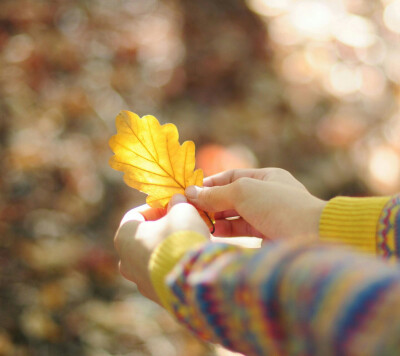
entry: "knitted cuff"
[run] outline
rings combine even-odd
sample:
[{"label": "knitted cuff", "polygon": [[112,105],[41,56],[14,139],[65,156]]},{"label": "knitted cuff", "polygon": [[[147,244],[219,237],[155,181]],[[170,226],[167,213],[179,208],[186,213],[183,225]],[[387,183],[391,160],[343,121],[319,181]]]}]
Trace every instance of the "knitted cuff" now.
[{"label": "knitted cuff", "polygon": [[378,221],[384,206],[390,198],[386,197],[356,198],[344,197],[336,197],[329,201],[325,207],[320,218],[319,231],[321,241],[340,243],[353,247],[360,251],[376,254],[377,250],[377,245],[376,236]]},{"label": "knitted cuff", "polygon": [[150,277],[154,288],[163,306],[171,312],[169,300],[171,300],[172,295],[165,283],[165,278],[172,270],[178,262],[189,250],[209,241],[206,237],[199,233],[191,231],[180,231],[172,234],[161,243],[157,247],[151,255],[148,267],[150,273]]}]

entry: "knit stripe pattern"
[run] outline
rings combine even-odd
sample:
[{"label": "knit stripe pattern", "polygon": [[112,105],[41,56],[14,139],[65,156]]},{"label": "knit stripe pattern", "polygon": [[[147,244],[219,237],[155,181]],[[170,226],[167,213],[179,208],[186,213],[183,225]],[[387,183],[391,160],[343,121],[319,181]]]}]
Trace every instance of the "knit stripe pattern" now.
[{"label": "knit stripe pattern", "polygon": [[366,253],[377,254],[377,227],[384,207],[390,199],[389,197],[356,198],[344,197],[336,197],[328,202],[323,211],[320,219],[319,232],[321,241],[345,245]]},{"label": "knit stripe pattern", "polygon": [[379,219],[377,231],[377,251],[378,255],[383,257],[392,261],[396,261],[399,257],[400,245],[400,194],[391,198],[386,204]]},{"label": "knit stripe pattern", "polygon": [[[360,251],[365,251],[362,244],[349,244],[353,249],[347,249],[336,245],[282,240],[270,243],[259,249],[248,249],[221,243],[200,243],[200,239],[191,244],[187,241],[186,252],[178,258],[171,255],[171,241],[177,238],[172,236],[159,245],[157,255],[153,258],[150,272],[153,277],[160,273],[158,256],[163,256],[164,263],[168,262],[169,270],[163,279],[163,284],[168,292],[163,299],[164,304],[177,319],[201,339],[223,345],[233,351],[242,353],[248,356],[275,355],[399,355],[400,346],[400,266],[374,256],[355,252],[354,248],[361,246]],[[380,199],[374,202],[380,206],[379,213],[372,207],[376,219],[374,241],[378,241],[377,232],[385,222],[393,222],[394,239],[398,239],[400,201],[397,196],[385,200],[384,205]],[[390,258],[400,256],[397,242],[390,246],[393,250]],[[184,232],[185,241],[196,240],[196,234]],[[380,255],[379,251],[375,246],[375,254]],[[338,240],[343,243],[343,234]],[[366,237],[371,236],[368,230]]]},{"label": "knit stripe pattern", "polygon": [[[151,277],[152,284],[160,300],[166,309],[170,311],[170,305],[166,302],[170,297],[170,290],[166,287],[165,278],[175,265],[177,261],[181,259],[184,254],[189,250],[208,241],[204,236],[198,233],[187,231],[180,231],[172,234],[159,245],[154,251],[151,256],[149,263],[150,279]],[[190,235],[190,239],[187,238],[188,234]]]},{"label": "knit stripe pattern", "polygon": [[251,250],[219,243],[210,243],[188,253],[167,276],[166,283],[172,294],[168,302],[176,318],[196,335],[204,340],[221,344],[233,351],[242,353],[248,356],[257,355],[396,355],[400,347],[400,269],[370,256],[359,255],[347,250],[325,246],[306,245],[302,246],[280,242],[268,245],[259,250]]}]

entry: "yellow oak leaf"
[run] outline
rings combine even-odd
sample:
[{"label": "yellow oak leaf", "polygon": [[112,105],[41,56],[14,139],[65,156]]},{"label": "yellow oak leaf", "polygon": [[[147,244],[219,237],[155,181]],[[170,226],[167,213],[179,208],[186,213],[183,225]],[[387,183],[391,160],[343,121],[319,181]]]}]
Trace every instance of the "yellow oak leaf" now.
[{"label": "yellow oak leaf", "polygon": [[165,208],[173,195],[178,193],[183,194],[186,187],[192,185],[203,186],[203,173],[201,169],[194,170],[195,166],[195,146],[193,141],[186,141],[180,146],[178,130],[175,125],[171,123],[161,125],[154,116],[148,115],[141,118],[133,112],[127,111],[121,111],[116,119],[117,134],[111,137],[109,144],[115,155],[110,158],[110,166],[116,170],[124,172],[124,181],[130,186],[149,195],[146,200],[148,205],[154,208]]}]

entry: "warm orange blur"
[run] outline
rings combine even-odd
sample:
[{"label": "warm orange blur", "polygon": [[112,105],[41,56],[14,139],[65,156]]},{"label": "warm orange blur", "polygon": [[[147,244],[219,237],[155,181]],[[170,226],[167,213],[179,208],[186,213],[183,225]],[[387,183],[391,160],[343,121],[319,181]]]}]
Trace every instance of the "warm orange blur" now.
[{"label": "warm orange blur", "polygon": [[185,332],[163,311],[141,297],[134,287],[119,276],[112,238],[125,211],[144,202],[145,197],[124,184],[120,173],[110,169],[108,140],[115,132],[115,116],[124,109],[157,116],[161,122],[173,122],[178,128],[182,141],[189,139],[196,143],[199,165],[209,174],[236,167],[273,166],[288,169],[315,194],[325,199],[338,194],[364,195],[393,193],[400,190],[400,0],[264,0],[200,1],[158,0],[96,1],[2,0],[0,6],[0,297],[0,355],[184,355],[203,356],[217,353]]}]

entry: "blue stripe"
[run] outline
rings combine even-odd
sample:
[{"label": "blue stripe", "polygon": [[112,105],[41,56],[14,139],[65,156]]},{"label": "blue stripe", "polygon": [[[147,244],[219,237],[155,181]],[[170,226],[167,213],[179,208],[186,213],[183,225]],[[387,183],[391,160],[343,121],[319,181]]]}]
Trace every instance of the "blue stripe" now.
[{"label": "blue stripe", "polygon": [[[237,301],[237,316],[241,321],[242,327],[243,339],[246,340],[247,352],[251,352],[252,355],[265,355],[265,350],[260,339],[262,336],[258,328],[254,329],[252,317],[251,313],[254,306],[251,305],[247,306],[241,299]],[[254,288],[248,281],[251,276],[259,270],[261,264],[268,258],[268,254],[271,249],[273,249],[273,243],[270,243],[267,248],[262,248],[249,259],[246,263],[246,267],[239,271],[237,284],[236,286],[237,290],[244,292],[247,290],[248,293],[256,293],[256,291],[248,288]],[[259,283],[262,285],[262,281]]]},{"label": "blue stripe", "polygon": [[[278,322],[279,313],[278,308],[279,306],[277,302],[278,300],[278,287],[281,281],[281,278],[284,274],[284,270],[289,267],[290,263],[294,261],[296,257],[297,257],[303,253],[310,250],[309,246],[303,247],[291,251],[281,258],[279,262],[274,266],[273,265],[273,270],[268,279],[261,283],[264,314],[268,319]],[[269,248],[272,246],[268,246]]]},{"label": "blue stripe", "polygon": [[[395,220],[394,233],[395,243],[395,247],[396,251],[395,252],[397,257],[399,258],[400,256],[400,208],[399,211],[397,213]],[[400,205],[400,200],[399,203]]]},{"label": "blue stripe", "polygon": [[[332,288],[335,288],[335,284],[341,277],[343,273],[348,271],[348,260],[346,259],[342,265],[335,264],[336,260],[330,265],[327,273],[319,276],[313,283],[313,289],[314,295],[312,299],[308,304],[309,310],[306,322],[310,322],[311,320],[315,318],[320,310],[321,306],[326,300],[326,294],[333,292]],[[326,251],[329,253],[331,251]]]},{"label": "blue stripe", "polygon": [[379,303],[379,296],[387,290],[398,277],[391,275],[380,278],[380,279],[370,283],[355,296],[345,309],[344,316],[337,324],[336,330],[334,334],[334,343],[336,346],[336,355],[343,355],[345,352],[346,344],[352,335],[352,331],[356,331],[359,327],[365,317],[369,317],[368,312],[372,310],[372,304]]}]

